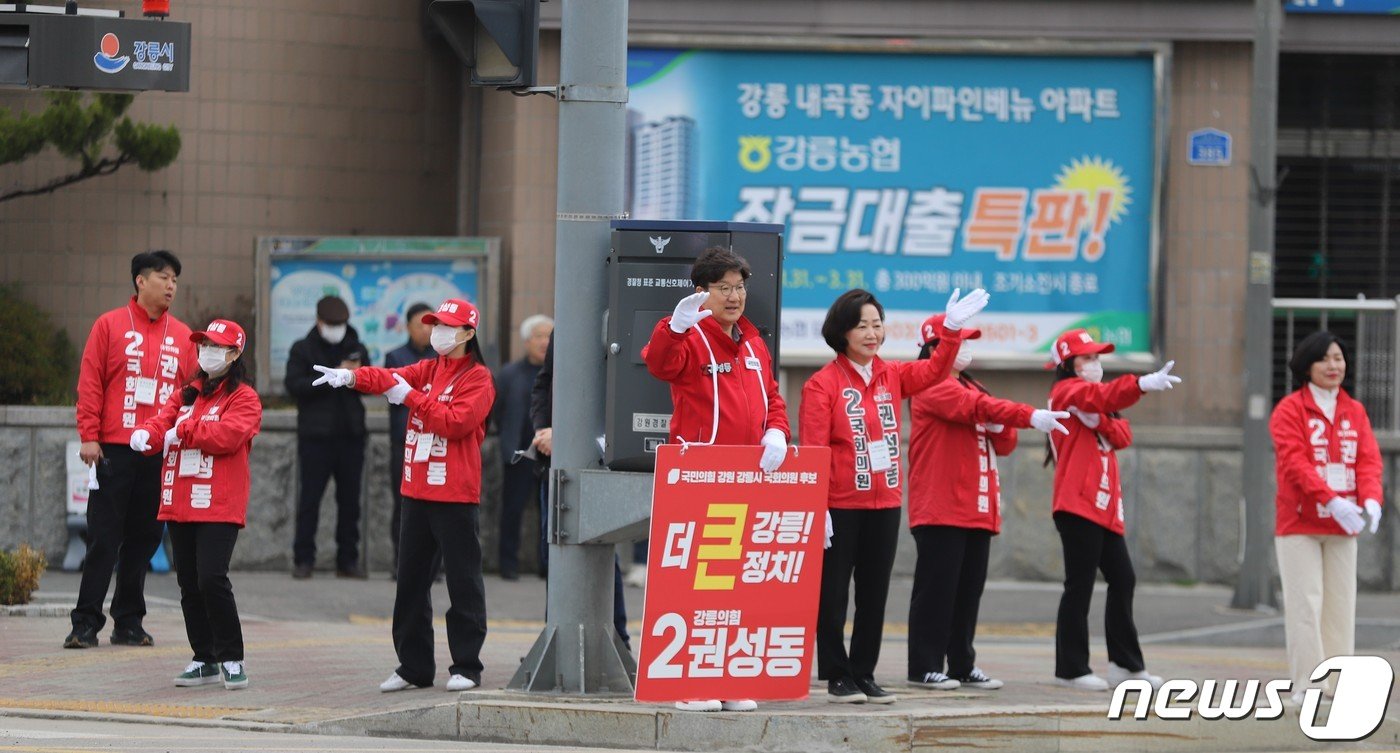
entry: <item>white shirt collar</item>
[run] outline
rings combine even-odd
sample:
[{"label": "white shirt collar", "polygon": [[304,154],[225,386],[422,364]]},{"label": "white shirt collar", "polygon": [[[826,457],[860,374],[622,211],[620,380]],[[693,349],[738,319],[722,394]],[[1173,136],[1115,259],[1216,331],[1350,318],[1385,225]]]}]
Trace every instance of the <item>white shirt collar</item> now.
[{"label": "white shirt collar", "polygon": [[1333,419],[1335,414],[1335,409],[1338,396],[1339,390],[1335,388],[1331,390],[1324,390],[1313,383],[1309,381],[1308,386],[1314,400],[1322,411],[1329,421]]},{"label": "white shirt collar", "polygon": [[862,378],[867,386],[870,384],[873,378],[873,361],[863,366],[852,361],[851,364],[854,369]]}]

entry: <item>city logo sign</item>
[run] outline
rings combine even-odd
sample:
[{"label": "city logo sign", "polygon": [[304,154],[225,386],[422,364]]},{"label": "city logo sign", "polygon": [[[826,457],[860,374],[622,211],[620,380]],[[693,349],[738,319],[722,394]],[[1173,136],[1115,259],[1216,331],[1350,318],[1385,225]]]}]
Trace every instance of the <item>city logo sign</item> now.
[{"label": "city logo sign", "polygon": [[93,59],[95,66],[100,70],[109,74],[114,74],[123,70],[128,64],[130,57],[126,56],[117,57],[120,51],[120,41],[116,34],[110,32],[103,35],[100,41],[100,49]]},{"label": "city logo sign", "polygon": [[[1146,720],[1150,714],[1164,720],[1189,720],[1195,712],[1206,720],[1254,718],[1258,720],[1273,720],[1282,716],[1284,709],[1282,697],[1292,689],[1290,680],[1272,680],[1263,684],[1264,705],[1258,705],[1261,680],[1245,680],[1243,693],[1236,696],[1241,683],[1236,680],[1207,680],[1199,684],[1195,680],[1179,679],[1166,681],[1154,692],[1147,680],[1135,679],[1123,682],[1116,687],[1107,712],[1107,719],[1121,720],[1129,693],[1135,691],[1139,694],[1131,716],[1137,720]],[[1319,683],[1330,674],[1337,673],[1336,690],[1328,717],[1324,724],[1318,724],[1318,713],[1323,691],[1318,688],[1306,688],[1299,716],[1300,730],[1314,741],[1360,741],[1372,735],[1383,721],[1394,680],[1394,670],[1384,658],[1375,656],[1339,656],[1324,660],[1312,673],[1310,680]],[[1216,687],[1222,688],[1217,702]],[[1193,699],[1199,699],[1195,705],[1189,705]]]}]

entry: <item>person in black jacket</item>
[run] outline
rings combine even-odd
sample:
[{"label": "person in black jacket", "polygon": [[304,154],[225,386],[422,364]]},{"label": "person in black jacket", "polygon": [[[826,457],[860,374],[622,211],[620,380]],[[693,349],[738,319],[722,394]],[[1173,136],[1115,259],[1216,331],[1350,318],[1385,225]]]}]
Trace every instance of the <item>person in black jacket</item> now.
[{"label": "person in black jacket", "polygon": [[[391,515],[391,532],[393,548],[393,567],[390,578],[396,578],[402,501],[401,486],[409,409],[403,405],[389,404],[389,454],[390,468],[389,479],[393,504]],[[430,343],[431,326],[423,323],[423,316],[433,311],[433,307],[421,302],[412,304],[406,311],[405,318],[408,340],[404,345],[385,354],[384,368],[400,368],[437,356]],[[439,572],[440,554],[433,568],[434,574]]]},{"label": "person in black jacket", "polygon": [[294,579],[310,578],[314,567],[320,506],[329,478],[335,477],[337,512],[336,539],[336,576],[363,579],[366,575],[359,562],[359,529],[361,485],[366,435],[365,409],[358,393],[312,384],[320,375],[311,368],[316,364],[339,364],[340,368],[354,369],[367,363],[369,356],[355,329],[348,324],[350,313],[347,304],[337,296],[326,296],[316,303],[316,324],[304,338],[291,345],[285,378],[286,390],[297,400],[297,427],[300,486],[293,551]]},{"label": "person in black jacket", "polygon": [[546,315],[536,314],[525,319],[520,328],[521,339],[527,348],[524,357],[501,368],[496,375],[497,397],[493,410],[499,434],[504,476],[499,539],[499,573],[504,580],[517,580],[519,576],[519,553],[523,515],[527,505],[533,505],[539,496],[536,463],[516,454],[528,450],[533,444],[534,429],[530,413],[533,401],[533,387],[541,370],[554,321]]}]

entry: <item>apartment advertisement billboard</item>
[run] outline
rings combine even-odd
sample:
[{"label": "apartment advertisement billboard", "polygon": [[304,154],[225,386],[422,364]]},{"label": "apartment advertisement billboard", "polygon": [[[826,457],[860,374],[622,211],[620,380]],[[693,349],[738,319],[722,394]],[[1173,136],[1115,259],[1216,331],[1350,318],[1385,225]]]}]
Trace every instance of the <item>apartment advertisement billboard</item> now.
[{"label": "apartment advertisement billboard", "polygon": [[638,219],[705,219],[776,223],[786,225],[782,344],[784,359],[812,360],[831,356],[819,330],[830,301],[850,287],[874,291],[886,309],[887,357],[913,357],[921,321],[943,307],[952,290],[984,287],[993,294],[992,307],[978,318],[985,337],[972,345],[982,359],[1021,363],[1042,360],[1059,331],[1085,326],[1129,357],[1151,358],[1158,170],[1158,79],[1154,54],[1049,55],[917,54],[632,48],[629,54],[628,209]]}]

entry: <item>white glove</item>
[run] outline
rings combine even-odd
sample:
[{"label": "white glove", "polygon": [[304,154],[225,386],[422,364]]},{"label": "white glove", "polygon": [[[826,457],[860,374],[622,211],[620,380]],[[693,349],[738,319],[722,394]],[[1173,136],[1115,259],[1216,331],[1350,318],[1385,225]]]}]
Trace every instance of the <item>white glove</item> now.
[{"label": "white glove", "polygon": [[1004,431],[1004,425],[995,423],[984,423],[983,427],[987,433],[998,434]]},{"label": "white glove", "polygon": [[393,376],[396,383],[383,393],[389,403],[396,405],[402,405],[407,395],[412,391],[411,386],[396,372]]},{"label": "white glove", "polygon": [[831,515],[828,509],[825,516],[825,536],[824,549],[829,549],[832,544],[832,539],[834,532],[834,527]]},{"label": "white glove", "polygon": [[705,318],[712,315],[712,311],[700,308],[709,296],[708,292],[697,292],[682,299],[678,303],[673,312],[669,325],[673,332],[680,334],[686,332]]},{"label": "white glove", "polygon": [[1366,526],[1361,514],[1361,507],[1341,497],[1334,497],[1326,503],[1326,508],[1332,517],[1343,529],[1349,535],[1356,535]]},{"label": "white glove", "polygon": [[960,299],[960,289],[955,289],[946,304],[945,311],[944,328],[953,331],[959,330],[973,316],[985,308],[991,296],[983,289],[979,288],[970,292],[967,296]]},{"label": "white glove", "polygon": [[90,491],[97,490],[101,487],[97,478],[97,465],[95,464],[88,466],[88,478],[87,487]]},{"label": "white glove", "polygon": [[1382,508],[1379,501],[1372,499],[1367,499],[1364,503],[1364,508],[1366,513],[1370,518],[1369,532],[1374,535],[1378,529],[1382,515]]},{"label": "white glove", "polygon": [[1101,419],[1101,414],[1085,412],[1071,406],[1067,410],[1089,429],[1095,429],[1099,426]]},{"label": "white glove", "polygon": [[334,388],[348,387],[354,384],[353,372],[347,369],[334,368],[317,365],[313,365],[313,369],[322,373],[322,376],[313,381],[312,386],[326,384]]},{"label": "white glove", "polygon": [[129,440],[129,446],[135,451],[142,452],[146,452],[150,450],[149,439],[150,441],[150,432],[145,429],[136,429],[131,434]]},{"label": "white glove", "polygon": [[176,429],[173,427],[165,432],[162,453],[162,455],[168,453],[171,447],[179,444],[179,440],[177,436]]},{"label": "white glove", "polygon": [[785,436],[779,429],[768,429],[761,440],[763,451],[760,461],[760,467],[763,472],[770,473],[776,470],[780,467],[786,456],[788,448]]},{"label": "white glove", "polygon": [[1060,423],[1058,419],[1069,419],[1070,413],[1066,411],[1055,411],[1036,409],[1030,416],[1031,427],[1048,434],[1057,431],[1068,436],[1069,430]]},{"label": "white glove", "polygon": [[1180,377],[1173,376],[1169,373],[1174,365],[1174,361],[1169,361],[1158,371],[1139,377],[1138,382],[1140,389],[1144,392],[1158,392],[1172,389],[1173,385],[1182,381]]}]

